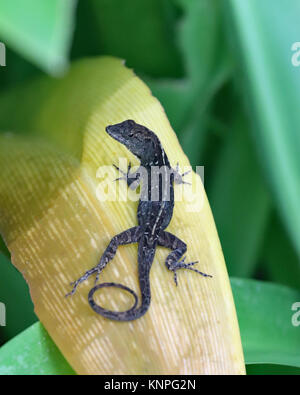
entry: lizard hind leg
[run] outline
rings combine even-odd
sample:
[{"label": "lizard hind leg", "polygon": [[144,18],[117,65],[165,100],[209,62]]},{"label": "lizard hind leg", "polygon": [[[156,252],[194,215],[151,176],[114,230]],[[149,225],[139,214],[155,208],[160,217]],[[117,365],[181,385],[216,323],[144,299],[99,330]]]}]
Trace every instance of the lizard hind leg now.
[{"label": "lizard hind leg", "polygon": [[192,267],[199,261],[189,262],[191,263],[185,263],[185,257],[181,257],[186,253],[187,247],[185,243],[174,235],[170,233],[165,231],[161,231],[159,235],[158,244],[163,247],[171,249],[172,251],[167,257],[165,263],[168,269],[174,273],[174,281],[177,287],[178,284],[177,279],[177,270],[182,269],[187,269],[195,272],[205,277],[213,277],[210,275],[202,272]]},{"label": "lizard hind leg", "polygon": [[81,283],[85,281],[94,274],[96,274],[95,283],[98,283],[99,276],[108,263],[113,259],[116,253],[119,246],[138,242],[140,238],[141,234],[141,230],[139,226],[129,229],[113,237],[110,242],[103,254],[98,265],[93,268],[89,270],[82,276],[77,280],[75,282],[71,283],[72,289],[65,297],[72,296],[76,292],[77,288]]}]

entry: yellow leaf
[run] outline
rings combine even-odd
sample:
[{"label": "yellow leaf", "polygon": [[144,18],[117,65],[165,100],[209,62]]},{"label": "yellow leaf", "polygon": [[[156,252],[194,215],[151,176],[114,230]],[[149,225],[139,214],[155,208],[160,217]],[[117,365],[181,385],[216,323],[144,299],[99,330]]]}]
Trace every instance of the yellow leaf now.
[{"label": "yellow leaf", "polygon": [[[125,157],[138,165],[137,159],[123,146],[111,138],[105,131],[105,126],[130,119],[148,127],[158,135],[173,166],[179,161],[181,168],[189,164],[160,104],[141,80],[118,59],[105,57],[83,60],[74,64],[68,74],[61,80],[48,79],[34,84],[35,93],[28,86],[25,91],[33,105],[27,105],[33,112],[25,117],[33,121],[27,128],[32,128],[32,133],[24,137],[11,133],[0,135],[0,230],[12,255],[13,264],[22,272],[29,285],[36,313],[47,330],[75,371],[82,374],[244,374],[244,364],[237,319],[225,264],[210,208],[199,175],[191,175],[193,187],[175,205],[174,216],[168,229],[188,244],[187,261],[198,260],[198,270],[214,275],[212,279],[202,277],[190,271],[178,273],[179,287],[174,285],[172,273],[166,269],[164,261],[168,251],[158,247],[150,275],[152,298],[150,309],[142,318],[131,322],[116,322],[98,316],[88,305],[87,295],[93,284],[93,278],[80,285],[74,297],[65,298],[65,294],[71,290],[69,283],[97,264],[104,250],[113,236],[137,224],[137,201],[102,201],[99,170],[108,165],[107,178],[112,183],[117,174],[112,164]],[[137,277],[137,245],[120,246],[116,256],[101,275],[101,282],[119,282],[139,292]],[[97,301],[103,306],[119,311],[131,307],[132,299],[120,290],[106,288],[97,294]],[[39,101],[39,85],[46,95]],[[197,195],[193,203],[188,200],[193,194]],[[121,191],[121,195],[127,191],[125,187]]]}]

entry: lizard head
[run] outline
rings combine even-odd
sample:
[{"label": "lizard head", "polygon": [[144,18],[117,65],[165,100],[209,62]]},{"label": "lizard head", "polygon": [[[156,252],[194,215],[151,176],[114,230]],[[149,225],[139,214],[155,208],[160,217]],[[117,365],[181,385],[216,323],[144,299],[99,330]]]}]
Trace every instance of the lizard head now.
[{"label": "lizard head", "polygon": [[116,140],[124,145],[135,155],[139,158],[144,158],[151,154],[155,148],[156,144],[159,144],[159,141],[155,134],[144,126],[138,124],[132,120],[128,120],[114,125],[110,125],[106,127],[106,132],[112,137]]}]

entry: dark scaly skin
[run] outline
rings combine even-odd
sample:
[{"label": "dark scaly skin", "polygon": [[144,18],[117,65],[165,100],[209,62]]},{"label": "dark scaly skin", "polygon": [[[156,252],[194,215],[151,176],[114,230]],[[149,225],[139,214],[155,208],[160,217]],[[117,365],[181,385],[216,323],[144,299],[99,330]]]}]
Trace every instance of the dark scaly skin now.
[{"label": "dark scaly skin", "polygon": [[[136,293],[124,285],[113,283],[101,283],[92,288],[88,297],[89,303],[95,312],[107,318],[119,321],[130,321],[139,318],[145,314],[150,306],[151,296],[149,275],[157,246],[165,247],[172,250],[166,259],[165,263],[168,269],[174,273],[174,280],[177,286],[177,270],[182,269],[191,270],[206,277],[210,276],[197,270],[191,266],[198,262],[185,263],[185,258],[181,258],[187,250],[186,244],[171,233],[165,231],[172,218],[174,205],[174,183],[184,183],[181,177],[177,170],[172,170],[166,154],[157,136],[147,128],[130,120],[118,124],[109,126],[105,129],[109,135],[119,142],[125,145],[133,154],[139,158],[141,166],[147,170],[148,183],[145,183],[146,187],[142,190],[137,212],[138,226],[134,227],[114,236],[102,256],[98,265],[85,273],[82,277],[72,284],[73,288],[69,295],[74,294],[78,285],[92,275],[96,273],[96,284],[100,274],[107,264],[115,256],[118,246],[133,243],[138,243],[138,270],[141,293],[141,302],[139,307]],[[105,287],[117,287],[125,290],[134,296],[135,303],[128,311],[118,312],[107,310],[96,304],[93,297],[97,290]],[[130,188],[134,183],[136,188],[142,178],[138,172],[130,174],[130,164],[126,173],[117,168],[123,175],[118,180],[125,179]],[[155,183],[151,181],[151,169],[154,165],[164,169]],[[158,185],[159,189],[156,199],[151,199]],[[169,194],[167,199],[163,197],[165,192]],[[170,172],[169,179],[166,172]]]}]

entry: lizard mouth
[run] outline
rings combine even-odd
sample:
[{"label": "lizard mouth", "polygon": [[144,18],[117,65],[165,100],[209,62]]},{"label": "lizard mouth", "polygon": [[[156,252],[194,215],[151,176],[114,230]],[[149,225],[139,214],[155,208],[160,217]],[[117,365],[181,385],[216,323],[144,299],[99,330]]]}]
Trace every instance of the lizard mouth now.
[{"label": "lizard mouth", "polygon": [[120,140],[120,130],[114,125],[109,125],[108,127],[107,125],[105,129],[106,131],[110,136],[111,137],[115,139],[116,140]]},{"label": "lizard mouth", "polygon": [[105,128],[106,132],[113,138],[119,142],[123,144],[126,144],[126,140],[120,131],[119,125],[110,125]]},{"label": "lizard mouth", "polygon": [[116,129],[114,125],[108,125],[105,130],[106,130],[106,131],[110,136],[115,138],[117,134],[117,127]]}]

